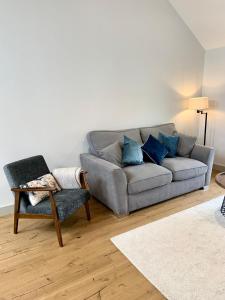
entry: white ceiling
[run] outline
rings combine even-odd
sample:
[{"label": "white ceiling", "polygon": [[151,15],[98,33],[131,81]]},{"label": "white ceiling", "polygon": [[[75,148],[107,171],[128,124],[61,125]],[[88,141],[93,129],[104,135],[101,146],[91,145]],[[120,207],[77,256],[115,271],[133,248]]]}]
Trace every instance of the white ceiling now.
[{"label": "white ceiling", "polygon": [[188,26],[204,48],[207,49],[225,47],[225,0],[169,0],[169,1],[184,21]]}]

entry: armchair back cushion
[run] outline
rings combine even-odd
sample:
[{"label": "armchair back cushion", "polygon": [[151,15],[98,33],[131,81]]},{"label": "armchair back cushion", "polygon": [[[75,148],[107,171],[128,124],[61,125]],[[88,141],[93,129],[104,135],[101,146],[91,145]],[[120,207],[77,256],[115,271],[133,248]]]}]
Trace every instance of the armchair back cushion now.
[{"label": "armchair back cushion", "polygon": [[46,163],[43,157],[44,156],[39,155],[38,156],[34,156],[29,158],[20,160],[16,162],[11,163],[4,166],[4,171],[7,178],[9,184],[11,188],[15,187],[19,187],[19,186],[28,182],[36,179],[46,174],[50,173],[50,172]]},{"label": "armchair back cushion", "polygon": [[[6,165],[4,167],[4,172],[11,188],[16,187],[17,187],[44,175],[50,173],[50,172],[46,163],[43,157],[44,156],[39,155],[38,156],[34,156],[29,158],[20,160]],[[21,193],[21,212],[25,212],[26,208],[29,203],[29,201],[28,197],[25,193]]]}]

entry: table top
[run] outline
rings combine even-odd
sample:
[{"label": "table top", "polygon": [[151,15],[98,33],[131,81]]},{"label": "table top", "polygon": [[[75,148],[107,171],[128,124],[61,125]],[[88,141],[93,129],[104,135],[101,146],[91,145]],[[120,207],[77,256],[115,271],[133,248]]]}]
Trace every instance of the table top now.
[{"label": "table top", "polygon": [[215,178],[216,183],[220,186],[225,189],[225,172],[223,172],[218,174],[217,174]]}]

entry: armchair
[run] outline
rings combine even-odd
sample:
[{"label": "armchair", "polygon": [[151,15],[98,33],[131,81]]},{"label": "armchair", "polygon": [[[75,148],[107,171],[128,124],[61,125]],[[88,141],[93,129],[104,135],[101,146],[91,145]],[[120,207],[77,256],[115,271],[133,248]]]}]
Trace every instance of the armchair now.
[{"label": "armchair", "polygon": [[[87,189],[86,172],[81,172],[80,178],[82,189],[70,189],[62,190],[54,194],[53,193],[54,188],[47,187],[31,188],[20,188],[20,186],[43,175],[50,173],[50,172],[43,156],[39,155],[8,164],[4,167],[4,171],[12,191],[15,195],[14,218],[14,234],[17,234],[18,230],[18,222],[20,218],[31,219],[53,219],[57,235],[59,246],[63,248],[63,243],[60,223],[66,219],[84,204],[86,212],[87,218],[90,221],[90,214],[88,200],[90,199],[90,195]],[[35,206],[32,206],[29,201],[27,194],[25,194],[30,191],[48,191],[49,197],[43,200]]]}]

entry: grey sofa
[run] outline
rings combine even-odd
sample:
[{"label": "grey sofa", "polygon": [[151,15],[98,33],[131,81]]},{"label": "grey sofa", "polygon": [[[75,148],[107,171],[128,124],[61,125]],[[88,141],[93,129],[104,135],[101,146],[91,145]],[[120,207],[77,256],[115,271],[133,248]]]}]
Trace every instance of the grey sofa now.
[{"label": "grey sofa", "polygon": [[171,123],[156,126],[124,130],[112,131],[92,131],[88,133],[87,137],[89,145],[90,153],[81,154],[81,160],[82,168],[88,172],[88,181],[92,195],[118,215],[126,215],[133,211],[201,188],[208,186],[210,182],[214,156],[214,149],[200,145],[195,145],[189,157],[165,158],[161,166],[150,163],[145,163],[141,165],[124,167],[123,168],[101,158],[100,151],[109,145],[117,141],[122,141],[123,136],[126,135],[141,144],[145,143],[150,133],[157,138],[160,131],[170,135],[176,132],[175,125]]}]

